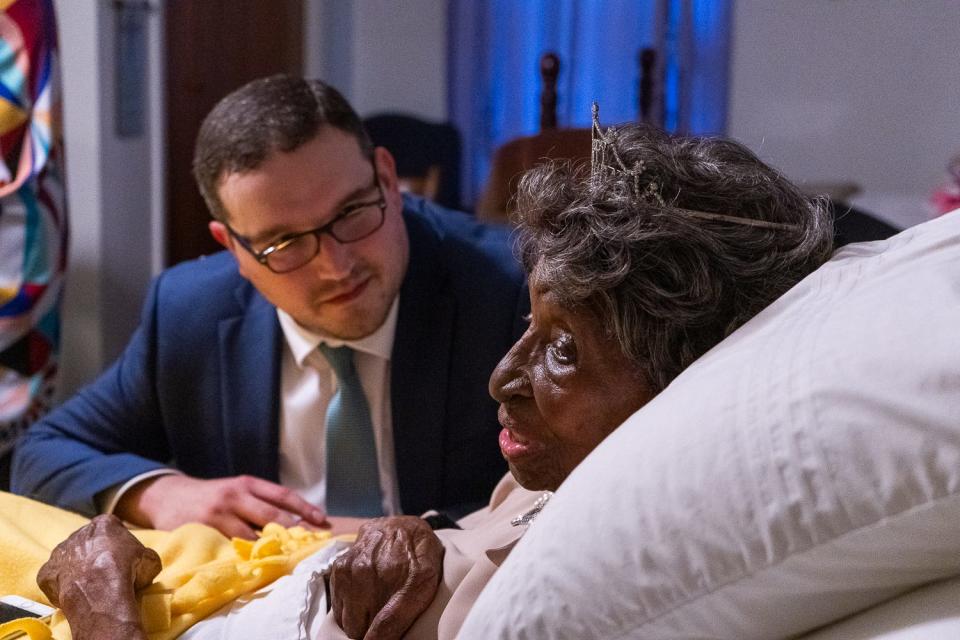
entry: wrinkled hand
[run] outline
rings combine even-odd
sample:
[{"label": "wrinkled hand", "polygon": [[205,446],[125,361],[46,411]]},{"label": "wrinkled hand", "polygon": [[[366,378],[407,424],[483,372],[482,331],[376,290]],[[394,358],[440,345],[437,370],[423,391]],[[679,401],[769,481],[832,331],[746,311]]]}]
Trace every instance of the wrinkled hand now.
[{"label": "wrinkled hand", "polygon": [[147,638],[140,623],[140,614],[135,595],[136,590],[149,586],[161,569],[161,560],[156,552],[143,546],[114,516],[100,515],[74,533],[56,547],[38,573],[37,583],[52,604],[62,609],[68,620],[74,640],[138,640]]},{"label": "wrinkled hand", "polygon": [[387,640],[401,637],[433,600],[441,577],[444,548],[427,523],[420,518],[408,516],[375,519],[360,527],[356,543],[333,564],[330,577],[332,612],[337,623],[350,638],[365,638],[369,640]]},{"label": "wrinkled hand", "polygon": [[228,537],[255,538],[255,531],[272,521],[288,527],[300,524],[327,528],[326,517],[322,510],[309,503],[292,490],[269,481],[249,476],[239,476],[220,479],[206,480],[180,475],[165,475],[144,480],[123,495],[114,511],[121,518],[138,526],[169,530],[190,522],[199,522],[215,528]]}]

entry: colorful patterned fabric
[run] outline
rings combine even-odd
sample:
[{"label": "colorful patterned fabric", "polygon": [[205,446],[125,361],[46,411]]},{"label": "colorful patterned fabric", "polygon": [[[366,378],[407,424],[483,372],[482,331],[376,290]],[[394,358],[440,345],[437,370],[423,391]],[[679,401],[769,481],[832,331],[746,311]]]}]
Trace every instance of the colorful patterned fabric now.
[{"label": "colorful patterned fabric", "polygon": [[53,0],[0,0],[0,205],[0,454],[5,453],[23,430],[50,407],[59,340],[59,309],[67,249],[67,227],[62,165],[59,73]]}]

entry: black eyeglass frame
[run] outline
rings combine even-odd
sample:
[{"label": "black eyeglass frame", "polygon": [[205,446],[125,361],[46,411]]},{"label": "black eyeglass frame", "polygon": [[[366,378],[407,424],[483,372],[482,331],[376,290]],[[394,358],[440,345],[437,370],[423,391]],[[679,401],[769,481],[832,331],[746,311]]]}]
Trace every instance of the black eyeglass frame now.
[{"label": "black eyeglass frame", "polygon": [[[282,237],[276,242],[270,245],[261,251],[255,251],[249,239],[237,233],[228,223],[223,222],[229,234],[259,263],[275,273],[279,274],[292,272],[311,262],[320,252],[320,235],[327,234],[340,244],[348,244],[362,240],[372,235],[384,225],[387,204],[375,165],[373,163],[374,175],[374,186],[378,191],[380,198],[366,202],[359,202],[346,207],[330,221],[318,227]],[[269,264],[269,257],[285,248],[294,242],[308,235],[314,235],[317,241],[316,250],[312,256],[300,265],[279,272]],[[340,221],[361,210],[376,205],[380,211],[380,219],[377,225],[364,235],[348,240],[343,240],[336,235],[332,228]]]}]

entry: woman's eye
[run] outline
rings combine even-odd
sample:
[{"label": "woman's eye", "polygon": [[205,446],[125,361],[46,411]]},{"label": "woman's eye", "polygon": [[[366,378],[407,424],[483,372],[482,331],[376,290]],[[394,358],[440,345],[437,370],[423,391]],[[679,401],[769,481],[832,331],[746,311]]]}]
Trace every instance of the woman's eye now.
[{"label": "woman's eye", "polygon": [[551,356],[558,364],[565,365],[570,365],[575,363],[576,359],[576,346],[573,340],[570,336],[563,336],[549,344],[548,351]]}]

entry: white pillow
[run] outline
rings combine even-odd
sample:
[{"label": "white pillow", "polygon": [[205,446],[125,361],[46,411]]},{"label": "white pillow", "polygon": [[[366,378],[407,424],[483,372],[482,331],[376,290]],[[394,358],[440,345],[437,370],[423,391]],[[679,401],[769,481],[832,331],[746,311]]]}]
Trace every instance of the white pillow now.
[{"label": "white pillow", "polygon": [[960,573],[960,211],[906,231],[886,241],[848,247],[696,363],[614,433],[570,476],[480,597],[462,630],[462,638],[531,638],[770,639],[794,635],[893,596],[917,584]]},{"label": "white pillow", "polygon": [[867,610],[816,632],[803,636],[803,640],[912,640],[953,639],[960,638],[960,577],[935,582]]}]

